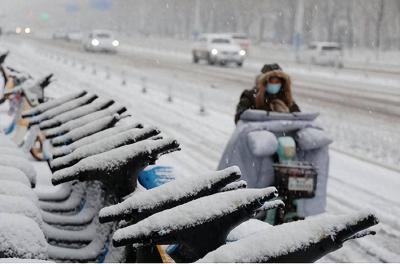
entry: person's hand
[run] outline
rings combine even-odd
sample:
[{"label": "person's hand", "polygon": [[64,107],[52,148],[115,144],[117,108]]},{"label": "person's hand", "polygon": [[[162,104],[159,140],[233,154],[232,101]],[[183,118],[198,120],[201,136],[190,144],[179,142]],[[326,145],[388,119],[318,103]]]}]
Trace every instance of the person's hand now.
[{"label": "person's hand", "polygon": [[289,113],[290,111],[288,107],[282,100],[278,99],[274,99],[271,103],[271,105],[272,111],[276,112]]}]

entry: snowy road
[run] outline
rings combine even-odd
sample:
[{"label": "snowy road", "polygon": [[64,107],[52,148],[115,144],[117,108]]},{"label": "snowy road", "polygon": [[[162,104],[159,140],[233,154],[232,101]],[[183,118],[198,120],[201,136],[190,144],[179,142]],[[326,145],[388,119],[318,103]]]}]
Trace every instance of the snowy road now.
[{"label": "snowy road", "polygon": [[[250,86],[256,72],[251,65],[242,70],[230,68],[209,67],[204,65],[194,66],[184,58],[171,59],[169,55],[155,58],[151,57],[151,53],[133,57],[83,54],[71,47],[49,46],[34,44],[26,45],[5,43],[13,52],[9,61],[10,65],[26,69],[36,77],[49,72],[54,72],[59,81],[47,91],[49,95],[57,96],[84,88],[100,94],[105,94],[128,106],[133,116],[139,120],[157,125],[167,134],[178,139],[182,146],[182,151],[162,158],[160,162],[174,165],[183,177],[189,176],[195,171],[211,170],[215,169],[223,149],[234,127],[233,120],[234,107],[241,90]],[[382,223],[375,228],[378,232],[377,236],[364,238],[356,242],[350,242],[342,249],[326,257],[322,261],[400,262],[400,206],[398,190],[400,189],[400,173],[332,150],[328,203],[328,211],[335,213],[367,207],[374,208]],[[394,167],[399,164],[397,147],[399,142],[399,120],[396,114],[370,112],[350,104],[339,104],[316,98],[307,98],[306,89],[299,84],[296,88],[298,101],[302,108],[308,110],[322,110],[321,122],[332,134],[337,143],[334,147],[348,153],[361,155],[366,159],[374,159],[374,154],[366,151],[363,142],[367,142],[371,145],[384,144],[385,148],[376,150],[397,157],[386,165]],[[375,127],[383,130],[377,135],[382,138],[377,142],[371,130],[371,121]],[[147,93],[143,95],[141,79],[145,75],[149,81]],[[351,93],[358,89],[366,89],[367,96],[377,96],[368,88],[352,85]],[[396,109],[400,91],[391,87],[395,100],[391,110]],[[324,79],[317,78],[316,82],[319,90],[323,88]],[[199,114],[200,105],[206,106],[206,114]],[[121,85],[123,70],[128,86]],[[105,72],[107,63],[111,69],[109,79]],[[172,95],[173,103],[167,102],[168,95]],[[95,63],[96,75],[93,74],[93,62]],[[82,61],[87,67],[81,66]],[[305,76],[302,81],[308,81]]]},{"label": "snowy road", "polygon": [[[368,160],[400,169],[400,153],[397,147],[400,143],[400,76],[392,75],[383,77],[379,74],[370,73],[368,79],[363,75],[349,75],[348,71],[333,73],[329,69],[321,67],[313,68],[311,72],[306,68],[294,68],[290,65],[283,65],[286,70],[292,74],[294,86],[294,92],[296,100],[303,110],[321,112],[320,121],[335,140],[334,148],[351,153]],[[113,74],[121,75],[122,72],[134,78],[133,82],[140,83],[140,79],[144,77],[149,80],[146,85],[151,89],[166,93],[171,93],[174,97],[178,97],[195,104],[204,103],[206,107],[233,116],[235,105],[241,92],[245,88],[249,88],[253,85],[255,77],[261,67],[261,62],[250,61],[242,70],[234,67],[211,67],[205,64],[195,65],[190,62],[190,55],[186,54],[147,49],[140,47],[125,47],[118,56],[82,53],[80,45],[55,41],[40,40],[33,43],[43,50],[47,50],[63,63],[72,64],[84,64],[90,68],[94,67],[98,71],[112,70]]]}]

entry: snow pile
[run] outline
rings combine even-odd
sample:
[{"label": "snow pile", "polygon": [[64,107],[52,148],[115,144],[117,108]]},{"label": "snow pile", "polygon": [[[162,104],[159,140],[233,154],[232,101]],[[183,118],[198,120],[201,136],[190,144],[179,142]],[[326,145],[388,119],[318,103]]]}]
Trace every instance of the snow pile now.
[{"label": "snow pile", "polygon": [[141,162],[139,158],[146,158],[147,159],[156,158],[165,151],[169,151],[178,148],[178,143],[172,139],[153,140],[150,139],[142,141],[133,144],[120,147],[106,152],[91,156],[81,160],[73,166],[57,171],[53,174],[52,181],[53,184],[57,184],[77,179],[80,179],[92,177],[99,178],[105,174],[110,176],[113,172],[118,171],[121,167],[130,163],[136,159]]},{"label": "snow pile", "polygon": [[43,227],[43,231],[49,241],[54,241],[68,243],[88,243],[93,240],[96,236],[96,225],[98,224],[93,222],[81,230],[71,230],[58,228],[48,224],[44,223]]},{"label": "snow pile", "polygon": [[231,231],[228,235],[227,239],[225,240],[228,242],[236,241],[245,237],[261,232],[266,229],[271,228],[274,226],[260,220],[255,219],[251,219],[249,220],[244,222],[239,225],[232,230]]},{"label": "snow pile", "polygon": [[[79,248],[70,248],[54,246],[50,245],[48,250],[49,254],[49,258],[62,261],[83,262],[96,262],[101,254],[103,254],[106,249],[107,243],[111,229],[111,225],[98,225],[98,228],[96,229],[95,236],[90,243],[86,246]],[[85,231],[82,233],[86,233],[86,229]]]},{"label": "snow pile", "polygon": [[106,108],[114,103],[114,101],[112,100],[107,100],[98,98],[89,104],[81,106],[75,109],[73,109],[64,113],[62,113],[48,120],[44,121],[39,124],[40,129],[44,129],[49,128],[56,126],[58,126],[66,122],[86,115],[102,109]]},{"label": "snow pile", "polygon": [[50,109],[38,115],[33,117],[29,120],[30,124],[36,124],[48,119],[50,119],[60,114],[70,110],[89,103],[97,98],[97,95],[91,94],[87,94],[81,97],[67,102],[56,107]]},{"label": "snow pile", "polygon": [[38,206],[38,198],[34,191],[29,187],[21,183],[15,181],[1,180],[0,181],[0,195],[17,196],[25,197],[26,198],[31,201],[37,206]]},{"label": "snow pile", "polygon": [[329,215],[325,214],[309,218],[305,220],[288,223],[269,228],[265,228],[252,235],[231,243],[222,246],[214,251],[209,253],[198,262],[265,262],[270,261],[277,257],[306,248],[317,243],[325,238],[334,237],[342,230],[358,223],[363,220],[371,217],[370,212],[360,212],[349,215]]},{"label": "snow pile", "polygon": [[132,144],[136,142],[150,137],[156,135],[160,133],[160,131],[152,127],[147,128],[139,129],[132,129],[103,139],[90,144],[85,145],[77,149],[71,153],[62,157],[54,159],[50,164],[52,168],[56,169],[58,168],[72,165],[82,159],[89,156],[105,152],[118,147],[129,144]]},{"label": "snow pile", "polygon": [[113,115],[115,116],[110,116],[104,117],[98,120],[95,120],[87,124],[82,126],[83,127],[76,128],[61,136],[56,137],[51,140],[52,145],[59,145],[68,144],[73,142],[84,137],[94,134],[102,130],[110,127],[114,125],[119,119],[119,115]]},{"label": "snow pile", "polygon": [[21,116],[26,117],[40,114],[52,108],[54,108],[67,102],[83,96],[88,92],[84,91],[80,91],[80,92],[69,94],[65,96],[57,98],[53,100],[50,100],[46,102],[39,105],[38,106],[23,112]]},{"label": "snow pile", "polygon": [[31,184],[28,178],[21,170],[17,168],[0,165],[0,180],[4,180],[13,181],[23,184],[26,186],[31,187]]},{"label": "snow pile", "polygon": [[50,187],[43,185],[39,185],[34,189],[40,201],[54,201],[52,202],[66,200],[70,196],[72,191],[72,187],[70,183],[64,183],[66,184],[61,184],[57,186],[50,186]]},{"label": "snow pile", "polygon": [[73,215],[69,215],[57,214],[44,211],[43,210],[42,215],[43,221],[47,223],[52,225],[67,226],[81,226],[86,225],[92,222],[92,221],[97,214],[98,213],[98,209],[94,208],[85,207],[77,214]]},{"label": "snow pile", "polygon": [[3,154],[8,155],[15,156],[23,158],[27,158],[27,156],[21,149],[14,147],[0,147],[0,153]]},{"label": "snow pile", "polygon": [[[67,260],[75,262],[83,262],[90,261],[95,262],[101,254],[103,254],[107,245],[112,226],[111,224],[103,225],[99,225],[98,220],[96,216],[98,211],[103,205],[105,201],[105,194],[99,182],[91,182],[86,184],[88,196],[83,209],[76,215],[58,215],[45,213],[46,221],[50,219],[51,223],[66,227],[64,227],[72,230],[65,230],[44,224],[44,230],[50,241],[56,242],[57,246],[49,246],[49,258],[56,260]],[[64,246],[65,243],[90,243],[86,246],[77,248]]]},{"label": "snow pile", "polygon": [[74,129],[84,125],[94,120],[97,120],[102,118],[106,116],[111,116],[115,114],[120,114],[127,110],[126,109],[126,108],[122,106],[113,105],[103,110],[97,111],[69,121],[65,123],[62,123],[60,126],[43,131],[46,137],[53,137],[61,135],[66,133]]},{"label": "snow pile", "polygon": [[167,236],[174,231],[186,228],[200,225],[204,223],[229,214],[239,209],[255,203],[263,202],[277,195],[277,189],[272,187],[261,189],[243,189],[234,191],[218,193],[213,195],[203,197],[173,208],[159,212],[133,225],[117,230],[113,236],[113,241],[115,245],[123,245],[127,243],[141,243],[144,241],[150,241],[152,236]]},{"label": "snow pile", "polygon": [[221,192],[234,190],[244,188],[248,187],[247,186],[247,182],[243,180],[238,180],[240,181],[236,181],[228,184],[219,190],[221,191]]},{"label": "snow pile", "polygon": [[41,201],[39,202],[39,206],[42,210],[52,212],[69,212],[77,210],[80,206],[85,196],[85,187],[86,187],[84,183],[78,183],[80,184],[75,184],[71,193],[67,199],[60,201]]},{"label": "snow pile", "polygon": [[112,220],[118,217],[118,219],[123,219],[129,217],[135,217],[135,214],[155,213],[172,207],[178,205],[178,202],[182,200],[189,201],[205,195],[217,192],[220,188],[228,183],[240,178],[240,171],[238,167],[231,167],[217,172],[212,172],[196,177],[182,177],[164,184],[156,188],[141,192],[135,194],[118,204],[103,208],[99,213],[99,217],[101,221],[108,220]]},{"label": "snow pile", "polygon": [[81,226],[86,225],[92,222],[95,217],[97,216],[98,212],[103,205],[105,196],[104,192],[101,186],[98,182],[91,182],[86,184],[87,188],[86,189],[87,197],[84,205],[82,209],[76,214],[71,215],[63,214],[58,214],[42,211],[42,215],[43,219],[46,223],[54,225],[67,226]]},{"label": "snow pile", "polygon": [[0,154],[0,165],[5,166],[16,168],[20,170],[27,176],[31,183],[31,185],[33,188],[36,184],[36,172],[34,168],[31,163],[27,160],[26,159],[15,156],[6,155]]},{"label": "snow pile", "polygon": [[32,219],[41,227],[43,223],[42,217],[40,211],[36,205],[31,201],[25,197],[17,196],[4,195],[0,194],[0,213],[8,213],[24,215]]},{"label": "snow pile", "polygon": [[74,142],[67,146],[58,147],[53,149],[53,157],[57,157],[65,155],[84,145],[92,143],[102,139],[130,129],[135,128],[141,127],[141,124],[137,123],[130,123],[132,124],[121,126],[117,126],[103,130],[97,133],[85,137]]},{"label": "snow pile", "polygon": [[0,256],[8,258],[41,259],[47,259],[48,253],[47,255],[48,246],[43,233],[37,224],[31,219],[21,215],[5,213],[0,213]]}]

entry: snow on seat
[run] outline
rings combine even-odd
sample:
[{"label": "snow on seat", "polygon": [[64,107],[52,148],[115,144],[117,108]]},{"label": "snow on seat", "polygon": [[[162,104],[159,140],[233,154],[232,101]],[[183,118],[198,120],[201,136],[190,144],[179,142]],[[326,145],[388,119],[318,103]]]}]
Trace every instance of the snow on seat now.
[{"label": "snow on seat", "polygon": [[111,116],[115,114],[121,114],[127,110],[124,106],[113,105],[103,110],[97,111],[69,121],[61,124],[61,125],[53,128],[42,131],[47,138],[52,138],[57,136],[62,135],[72,130],[73,129],[77,128],[86,124],[93,120],[97,120],[104,117],[109,116]]},{"label": "snow on seat", "polygon": [[[21,215],[0,212],[0,258],[40,259],[48,259],[48,245],[42,231],[35,221],[28,217]],[[3,262],[3,259],[0,261]]]},{"label": "snow on seat", "polygon": [[31,184],[28,177],[26,176],[24,172],[17,168],[0,165],[0,180],[5,180],[18,182],[25,185],[26,186],[31,187]]},{"label": "snow on seat", "polygon": [[38,207],[39,203],[38,198],[36,194],[30,187],[16,181],[0,180],[0,195],[19,196],[24,197],[31,201]]},{"label": "snow on seat", "polygon": [[52,118],[59,114],[63,113],[70,110],[89,103],[96,99],[99,96],[92,94],[86,94],[86,95],[59,105],[59,106],[49,109],[40,114],[29,119],[29,125],[31,126]]},{"label": "snow on seat", "polygon": [[70,167],[56,171],[53,175],[52,182],[54,185],[74,180],[92,180],[105,179],[114,177],[117,178],[122,173],[126,173],[128,165],[132,169],[138,166],[144,166],[155,160],[161,155],[179,149],[179,145],[176,140],[167,138],[158,140],[148,139],[132,144],[124,146],[105,152],[84,158],[74,165]]},{"label": "snow on seat", "polygon": [[230,191],[238,189],[246,188],[247,186],[247,182],[243,180],[238,180],[240,181],[236,181],[228,184],[224,187],[220,189],[221,192],[228,191]]},{"label": "snow on seat", "polygon": [[14,147],[4,147],[0,146],[0,153],[3,154],[8,155],[15,156],[23,158],[27,159],[26,158],[28,157],[26,153],[24,153],[21,149]]},{"label": "snow on seat", "polygon": [[86,193],[91,194],[88,195],[83,207],[77,214],[67,215],[63,214],[46,212],[47,211],[42,211],[42,217],[45,222],[52,225],[65,226],[84,226],[90,224],[97,215],[99,210],[103,206],[105,197],[104,191],[102,191],[101,184],[98,182],[91,182],[87,184]]},{"label": "snow on seat", "polygon": [[242,223],[230,231],[227,237],[226,242],[231,242],[239,240],[264,230],[265,229],[273,227],[272,225],[260,220],[256,219],[250,219]]},{"label": "snow on seat", "polygon": [[121,118],[118,114],[113,116],[109,116],[101,118],[102,119],[92,121],[87,124],[82,126],[83,127],[76,128],[63,135],[51,139],[51,143],[55,146],[66,145],[70,144],[75,141],[87,136],[94,134],[100,131],[114,126],[116,122]]},{"label": "snow on seat", "polygon": [[52,213],[44,211],[42,213],[42,217],[45,222],[52,225],[65,226],[83,226],[91,223],[94,217],[97,215],[99,208],[95,209],[97,208],[84,207],[78,214],[74,215],[68,215]]},{"label": "snow on seat", "polygon": [[143,246],[155,244],[183,243],[192,253],[193,260],[200,258],[210,251],[215,249],[225,243],[226,238],[230,230],[236,226],[252,217],[256,209],[260,207],[267,201],[277,196],[277,190],[273,187],[261,189],[243,189],[219,193],[203,197],[167,210],[154,214],[143,220],[133,225],[119,229],[113,234],[113,242],[114,246],[120,246],[130,244],[137,246]]},{"label": "snow on seat", "polygon": [[68,199],[72,192],[72,187],[71,183],[66,183],[55,186],[50,187],[42,185],[39,185],[34,189],[40,201],[59,202]]},{"label": "snow on seat", "polygon": [[43,220],[39,209],[35,204],[35,203],[31,201],[27,198],[26,197],[18,196],[4,195],[0,194],[0,213],[8,213],[24,215],[28,217],[33,219],[39,226],[40,228],[43,224]]},{"label": "snow on seat", "polygon": [[44,121],[39,124],[39,126],[41,130],[54,127],[83,116],[94,112],[100,110],[104,109],[108,107],[114,103],[114,100],[97,98],[92,102],[90,104],[84,105],[79,107],[60,114],[50,119]]},{"label": "snow on seat", "polygon": [[49,212],[72,212],[78,210],[84,200],[86,192],[85,191],[85,187],[86,187],[84,183],[78,183],[80,184],[76,184],[72,187],[72,191],[68,198],[62,201],[39,201],[39,207],[43,210]]},{"label": "snow on seat", "polygon": [[44,223],[42,228],[47,240],[52,242],[59,243],[67,244],[72,243],[79,243],[83,244],[84,243],[88,244],[95,238],[96,234],[96,229],[99,224],[94,221],[83,229],[79,230],[69,230],[60,228]]},{"label": "snow on seat", "polygon": [[49,258],[60,261],[81,262],[95,262],[106,252],[107,244],[111,230],[111,225],[100,225],[96,230],[95,236],[90,243],[86,246],[79,248],[70,248],[59,246],[55,246],[49,245],[48,250]]},{"label": "snow on seat", "polygon": [[71,248],[61,247],[49,245],[48,253],[50,258],[58,261],[83,262],[96,262],[97,258],[101,255],[105,247],[106,239],[104,240],[95,240],[85,247],[81,248]]},{"label": "snow on seat", "polygon": [[80,91],[80,92],[69,94],[53,100],[50,100],[35,107],[23,112],[22,115],[23,118],[32,117],[30,116],[38,115],[52,108],[58,107],[59,106],[69,101],[71,101],[87,94],[87,92],[85,91]]},{"label": "snow on seat", "polygon": [[347,215],[332,215],[324,214],[308,218],[305,220],[288,223],[268,228],[261,229],[254,234],[234,242],[224,245],[200,259],[199,262],[213,263],[216,262],[272,262],[276,263],[283,262],[301,262],[306,263],[315,261],[327,254],[342,247],[343,243],[359,232],[378,223],[377,218],[372,214],[368,212],[358,212]]},{"label": "snow on seat", "polygon": [[76,149],[84,145],[90,144],[103,139],[104,138],[129,130],[135,128],[141,128],[142,124],[136,122],[132,122],[131,124],[118,126],[118,122],[115,127],[108,128],[98,132],[89,136],[84,137],[70,144],[70,145],[58,147],[53,148],[52,153],[53,157],[55,158],[66,155],[70,153]]},{"label": "snow on seat", "polygon": [[132,129],[103,139],[90,144],[85,145],[75,150],[71,153],[62,157],[54,159],[50,163],[53,170],[56,170],[70,166],[76,163],[80,160],[89,156],[105,152],[118,147],[125,145],[134,143],[151,137],[160,133],[159,129],[152,127],[140,129]]},{"label": "snow on seat", "polygon": [[26,159],[20,157],[2,154],[0,154],[0,165],[2,166],[6,166],[16,168],[22,171],[28,178],[31,184],[31,187],[34,188],[36,184],[36,172],[34,168],[30,162]]},{"label": "snow on seat", "polygon": [[201,197],[215,193],[228,184],[240,178],[240,171],[238,167],[231,167],[220,171],[207,173],[193,177],[182,177],[164,184],[156,188],[144,191],[138,192],[134,194],[122,202],[118,204],[106,207],[100,210],[99,215],[100,222],[114,221],[123,219],[128,220],[138,221],[160,211],[165,210]]}]

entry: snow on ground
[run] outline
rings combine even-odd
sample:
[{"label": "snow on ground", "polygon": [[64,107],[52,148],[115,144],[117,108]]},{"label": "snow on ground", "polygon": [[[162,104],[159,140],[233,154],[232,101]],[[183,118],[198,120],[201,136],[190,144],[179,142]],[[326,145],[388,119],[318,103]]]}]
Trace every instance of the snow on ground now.
[{"label": "snow on ground", "polygon": [[[173,165],[182,177],[208,170],[215,170],[223,149],[234,128],[233,119],[233,110],[240,90],[218,89],[203,85],[208,79],[199,73],[197,85],[195,77],[191,81],[176,75],[178,71],[176,68],[168,69],[162,74],[158,70],[151,71],[151,65],[145,72],[138,63],[136,69],[121,65],[115,66],[117,70],[108,78],[103,68],[97,66],[96,75],[93,74],[91,66],[84,69],[80,66],[73,67],[68,60],[65,64],[62,58],[57,60],[54,54],[69,54],[64,50],[49,50],[45,53],[40,48],[24,45],[9,46],[12,51],[8,64],[28,71],[36,77],[53,71],[59,81],[46,90],[47,95],[56,97],[82,89],[114,98],[117,102],[126,105],[136,120],[141,121],[146,125],[156,125],[166,134],[177,139],[182,144],[182,151],[163,156],[158,163]],[[379,233],[374,237],[368,237],[346,243],[344,248],[321,260],[324,261],[380,262],[385,261],[400,261],[399,226],[400,209],[399,196],[396,192],[400,187],[400,172],[384,168],[383,166],[364,161],[347,154],[331,151],[331,160],[330,179],[328,185],[328,211],[335,213],[358,210],[362,208],[373,208],[382,222],[375,228]],[[341,150],[357,154],[350,142],[357,142],[359,135],[371,134],[371,123],[367,126],[369,119],[357,120],[357,116],[354,112],[354,123],[340,124],[346,116],[346,109],[340,111],[341,106],[334,106],[322,109],[321,121],[329,130],[337,127],[333,134],[334,140],[342,140],[345,135],[349,137],[348,141],[343,141]],[[372,127],[392,128],[377,135],[383,137],[387,133],[394,143],[399,141],[396,124],[387,125],[377,119]],[[110,56],[80,55],[75,53],[74,56],[81,56],[82,60],[92,59],[98,63],[101,59],[105,63],[114,59]],[[148,87],[147,93],[142,93],[141,76],[151,76],[156,83]],[[399,149],[384,142],[390,154],[397,155]],[[204,96],[205,114],[200,114],[201,96]],[[126,86],[121,85],[120,72],[125,71]],[[167,86],[178,83],[180,88],[173,90]],[[359,152],[369,158],[368,153],[361,148]],[[167,98],[172,92],[173,101],[168,103]],[[233,83],[221,80],[221,86]],[[303,109],[313,108],[305,103]],[[53,52],[53,56],[49,57],[49,52]],[[159,76],[162,83],[156,81]],[[202,86],[204,93],[199,92]],[[222,71],[219,67],[215,72]],[[238,72],[232,69],[232,74]],[[346,134],[341,136],[340,131]]]},{"label": "snow on ground", "polygon": [[[307,67],[296,65],[283,66],[285,70],[296,69],[291,73],[294,85],[294,94],[297,102],[304,111],[318,111],[322,114],[319,120],[335,140],[333,148],[372,161],[377,161],[381,164],[400,169],[400,153],[397,147],[400,143],[400,88],[400,75],[376,73],[372,71],[368,72],[369,78],[362,74],[345,69],[335,73],[332,69],[324,67]],[[110,73],[117,78],[119,84],[123,78],[140,86],[145,78],[147,90],[153,90],[169,95],[174,98],[179,97],[187,102],[233,116],[234,106],[244,88],[251,87],[255,76],[264,61],[246,63],[243,69],[239,69],[231,67],[209,67],[203,64],[197,65],[190,63],[190,55],[176,52],[132,46],[128,51],[121,51],[123,56],[112,56],[100,54],[95,55],[82,53],[79,47],[68,44],[55,42],[40,42],[40,46],[46,45],[54,60],[66,65],[72,65],[90,74],[96,72],[96,76],[105,77]],[[352,75],[351,79],[343,78],[343,75]],[[373,84],[370,79],[376,79],[379,84]],[[59,44],[65,48],[60,50]],[[371,123],[375,129],[371,131]],[[111,69],[109,63],[114,64]],[[393,86],[387,85],[392,82]]]},{"label": "snow on ground", "polygon": [[[378,69],[376,68],[398,71],[400,58],[400,52],[392,51],[381,52],[379,57],[376,56],[376,50],[370,50],[358,48],[354,48],[353,50],[344,50],[344,54],[343,58],[345,67],[351,67],[357,69],[363,67],[363,68]],[[120,48],[125,48],[127,49],[131,47],[149,49],[158,51],[161,53],[169,52],[175,55],[184,54],[189,54],[194,41],[169,38],[162,38],[154,36],[146,37],[141,36],[120,36]],[[252,58],[267,58],[276,61],[282,61],[288,64],[293,64],[295,60],[295,52],[292,46],[288,45],[264,43],[252,43],[250,48],[249,57]]]}]

